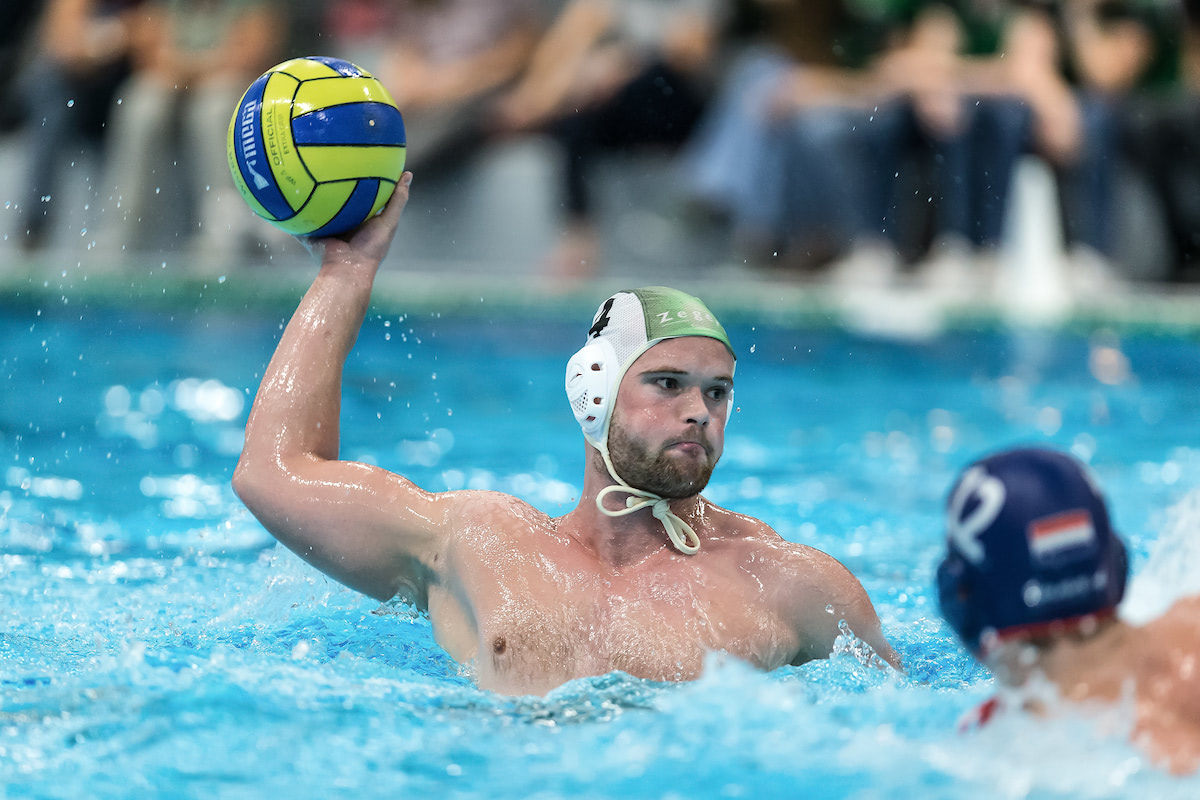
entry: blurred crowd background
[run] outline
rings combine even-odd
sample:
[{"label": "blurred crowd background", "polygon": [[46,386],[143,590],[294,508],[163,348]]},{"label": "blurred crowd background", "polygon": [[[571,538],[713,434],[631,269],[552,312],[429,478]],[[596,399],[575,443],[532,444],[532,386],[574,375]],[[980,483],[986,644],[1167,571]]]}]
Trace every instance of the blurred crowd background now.
[{"label": "blurred crowd background", "polygon": [[549,276],[585,277],[603,274],[616,262],[731,263],[785,278],[884,283],[901,277],[937,285],[982,287],[1019,223],[1050,232],[1065,273],[1080,292],[1134,282],[1192,282],[1200,272],[1200,0],[40,0],[22,0],[0,9],[0,145],[13,155],[1,163],[9,245],[28,259],[62,247],[115,261],[168,251],[261,268],[290,244],[253,216],[233,190],[225,160],[225,132],[237,98],[258,74],[285,58],[315,54],[344,57],[376,73],[405,115],[415,198],[405,221],[430,257],[524,259]]}]

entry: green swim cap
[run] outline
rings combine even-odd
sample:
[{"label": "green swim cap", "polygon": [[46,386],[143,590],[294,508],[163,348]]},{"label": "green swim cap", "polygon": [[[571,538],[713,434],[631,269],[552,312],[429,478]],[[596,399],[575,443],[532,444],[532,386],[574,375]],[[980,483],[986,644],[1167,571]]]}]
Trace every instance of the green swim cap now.
[{"label": "green swim cap", "polygon": [[[681,552],[689,555],[698,551],[701,543],[694,530],[671,510],[669,501],[651,491],[630,485],[616,472],[608,451],[607,438],[617,392],[625,372],[642,353],[663,340],[689,336],[701,336],[719,340],[736,360],[731,344],[724,329],[704,303],[695,297],[668,287],[648,287],[619,292],[605,300],[596,313],[585,344],[567,363],[566,391],[576,418],[589,442],[599,451],[610,474],[616,483],[601,489],[594,500],[599,511],[611,518],[647,509],[662,523],[673,545]],[[616,492],[630,495],[623,509],[611,510],[603,502],[606,495]]]},{"label": "green swim cap", "polygon": [[566,391],[576,417],[589,441],[596,444],[606,441],[608,426],[618,388],[626,370],[642,353],[663,340],[688,336],[701,336],[719,340],[736,357],[725,329],[701,300],[684,292],[667,287],[655,286],[620,291],[603,302],[595,314],[584,346],[568,363]]}]

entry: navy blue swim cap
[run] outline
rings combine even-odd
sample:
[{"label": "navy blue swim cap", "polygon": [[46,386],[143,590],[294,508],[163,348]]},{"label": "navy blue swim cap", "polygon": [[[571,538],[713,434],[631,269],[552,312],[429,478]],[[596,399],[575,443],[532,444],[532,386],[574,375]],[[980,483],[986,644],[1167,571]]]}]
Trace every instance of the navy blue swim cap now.
[{"label": "navy blue swim cap", "polygon": [[982,635],[992,630],[1001,638],[1022,634],[1031,635],[1055,623],[1066,623],[1083,616],[1113,611],[1123,596],[1127,575],[1127,557],[1124,545],[1111,529],[1105,501],[1083,466],[1070,456],[1049,450],[1031,448],[1008,451],[977,461],[964,470],[948,497],[946,517],[947,553],[937,572],[938,596],[943,615],[971,651],[979,652]]}]

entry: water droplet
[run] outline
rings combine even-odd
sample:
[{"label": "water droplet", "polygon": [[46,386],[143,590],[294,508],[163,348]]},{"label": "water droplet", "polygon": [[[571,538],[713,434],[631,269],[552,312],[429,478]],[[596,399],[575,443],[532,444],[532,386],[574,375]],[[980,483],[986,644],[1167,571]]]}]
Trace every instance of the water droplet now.
[{"label": "water droplet", "polygon": [[828,604],[825,609],[827,613],[832,615],[834,612],[834,607],[832,604]]}]

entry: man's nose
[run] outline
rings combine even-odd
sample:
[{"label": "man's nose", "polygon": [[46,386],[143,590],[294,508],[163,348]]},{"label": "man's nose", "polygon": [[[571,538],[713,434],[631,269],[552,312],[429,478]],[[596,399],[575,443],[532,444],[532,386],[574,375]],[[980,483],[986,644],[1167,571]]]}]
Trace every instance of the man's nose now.
[{"label": "man's nose", "polygon": [[711,416],[703,391],[697,386],[685,392],[683,396],[684,409],[688,423],[705,426],[709,423]]}]

